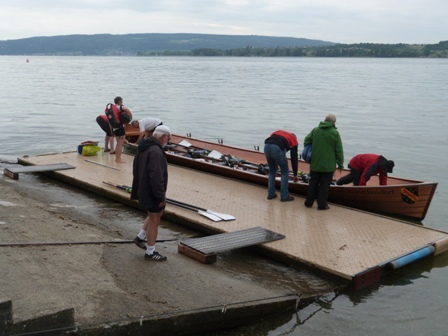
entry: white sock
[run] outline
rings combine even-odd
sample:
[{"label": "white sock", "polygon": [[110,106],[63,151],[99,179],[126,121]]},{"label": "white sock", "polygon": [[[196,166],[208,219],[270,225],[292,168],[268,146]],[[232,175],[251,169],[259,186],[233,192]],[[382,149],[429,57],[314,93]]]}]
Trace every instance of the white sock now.
[{"label": "white sock", "polygon": [[151,255],[153,254],[155,250],[155,246],[147,246],[146,254]]},{"label": "white sock", "polygon": [[146,239],[146,231],[145,231],[141,229],[137,236],[141,239],[144,240]]}]

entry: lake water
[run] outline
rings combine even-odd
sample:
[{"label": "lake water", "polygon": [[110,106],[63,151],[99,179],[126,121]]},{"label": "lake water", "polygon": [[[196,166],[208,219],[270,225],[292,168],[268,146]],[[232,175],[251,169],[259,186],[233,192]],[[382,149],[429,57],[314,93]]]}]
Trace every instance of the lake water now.
[{"label": "lake water", "polygon": [[[120,94],[136,118],[157,117],[178,134],[191,133],[193,137],[214,140],[223,139],[224,143],[246,148],[262,147],[264,139],[275,129],[285,129],[296,133],[301,144],[306,134],[330,113],[336,114],[338,127],[344,144],[345,166],[354,154],[371,152],[380,154],[395,161],[394,175],[438,182],[438,189],[423,225],[448,232],[448,178],[445,170],[448,165],[447,145],[448,139],[448,59],[377,59],[281,58],[168,58],[101,57],[32,57],[0,57],[0,100],[2,123],[0,161],[15,161],[19,156],[75,150],[79,142],[90,139],[103,140],[104,135],[94,120],[115,97]],[[448,253],[397,270],[378,285],[359,292],[327,296],[288,318],[279,325],[264,327],[253,334],[279,335],[447,335],[446,320],[448,316]]]}]

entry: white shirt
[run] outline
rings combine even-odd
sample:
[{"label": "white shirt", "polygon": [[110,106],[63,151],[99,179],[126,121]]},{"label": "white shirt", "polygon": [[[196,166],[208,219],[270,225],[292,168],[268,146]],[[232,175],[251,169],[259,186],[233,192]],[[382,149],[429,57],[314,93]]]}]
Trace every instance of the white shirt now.
[{"label": "white shirt", "polygon": [[160,119],[154,118],[144,118],[140,120],[139,121],[139,128],[140,132],[148,131],[152,130],[158,126],[162,121]]}]

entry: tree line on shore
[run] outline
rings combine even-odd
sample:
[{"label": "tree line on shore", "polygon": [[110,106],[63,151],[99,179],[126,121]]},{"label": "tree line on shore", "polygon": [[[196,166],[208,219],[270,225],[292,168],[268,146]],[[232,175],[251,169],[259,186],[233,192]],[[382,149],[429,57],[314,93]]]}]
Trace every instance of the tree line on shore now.
[{"label": "tree line on shore", "polygon": [[437,44],[377,44],[371,43],[349,44],[338,44],[331,46],[309,46],[287,47],[265,48],[249,47],[228,49],[200,48],[189,51],[170,51],[170,50],[159,52],[150,51],[137,53],[137,56],[225,56],[248,57],[369,57],[392,58],[448,58],[448,41],[442,41]]}]

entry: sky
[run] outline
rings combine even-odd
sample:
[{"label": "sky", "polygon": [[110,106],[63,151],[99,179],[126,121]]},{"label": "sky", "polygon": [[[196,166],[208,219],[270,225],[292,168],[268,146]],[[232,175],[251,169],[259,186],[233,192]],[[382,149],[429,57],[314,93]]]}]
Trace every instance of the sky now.
[{"label": "sky", "polygon": [[39,36],[48,36],[81,34],[177,33],[198,33],[209,34],[281,36],[313,39],[339,43],[383,43],[432,44],[448,40],[448,0],[262,0],[0,0],[0,40],[11,40]]}]

